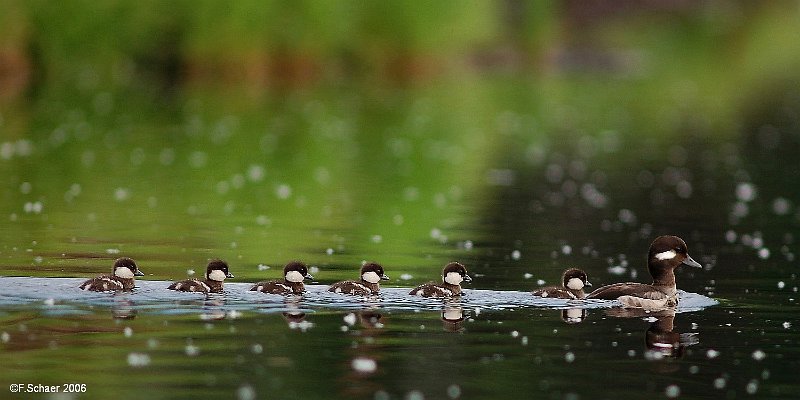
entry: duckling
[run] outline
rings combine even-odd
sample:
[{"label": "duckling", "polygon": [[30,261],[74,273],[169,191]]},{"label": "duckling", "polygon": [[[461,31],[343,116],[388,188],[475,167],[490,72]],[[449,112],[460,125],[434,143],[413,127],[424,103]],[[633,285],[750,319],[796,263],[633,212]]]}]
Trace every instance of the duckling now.
[{"label": "duckling", "polygon": [[462,290],[460,285],[462,281],[470,282],[472,280],[467,273],[466,268],[461,263],[455,262],[450,262],[443,268],[442,275],[443,283],[439,284],[432,282],[420,285],[410,291],[409,294],[424,297],[442,297],[457,296],[462,294]]},{"label": "duckling", "polygon": [[569,268],[564,271],[562,275],[562,287],[551,286],[535,290],[532,294],[535,296],[565,299],[582,299],[586,297],[583,289],[587,286],[592,286],[588,279],[587,274],[582,270],[575,268]]},{"label": "duckling", "polygon": [[281,294],[285,295],[294,294],[302,294],[305,290],[303,283],[304,279],[313,279],[313,276],[308,273],[308,268],[305,263],[298,261],[291,261],[285,265],[283,270],[284,274],[284,281],[275,280],[258,282],[249,290],[273,294]]},{"label": "duckling", "polygon": [[328,290],[329,292],[364,296],[378,294],[380,289],[379,284],[380,280],[387,280],[391,279],[384,273],[383,267],[379,264],[372,262],[368,262],[362,266],[360,271],[361,281],[355,281],[350,280],[334,283]]},{"label": "duckling", "polygon": [[135,276],[142,276],[145,274],[139,270],[134,260],[127,257],[123,257],[115,260],[112,275],[103,275],[87,280],[78,287],[83,290],[96,291],[127,291],[132,290],[135,286]]},{"label": "duckling", "polygon": [[220,293],[223,291],[223,281],[227,278],[231,278],[235,277],[229,271],[229,265],[224,261],[217,259],[210,261],[207,266],[206,280],[193,279],[189,279],[171,284],[168,289],[187,292]]}]

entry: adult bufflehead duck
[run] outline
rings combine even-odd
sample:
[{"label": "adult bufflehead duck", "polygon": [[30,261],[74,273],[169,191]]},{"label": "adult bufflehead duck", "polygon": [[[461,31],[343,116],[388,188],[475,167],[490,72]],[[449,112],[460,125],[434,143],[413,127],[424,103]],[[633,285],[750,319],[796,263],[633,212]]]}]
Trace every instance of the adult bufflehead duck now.
[{"label": "adult bufflehead duck", "polygon": [[592,286],[588,279],[587,274],[582,270],[574,268],[569,268],[562,273],[562,287],[551,286],[535,290],[532,294],[535,296],[565,299],[582,299],[586,297],[583,289],[587,286]]},{"label": "adult bufflehead duck", "polygon": [[177,282],[170,285],[168,289],[187,292],[220,293],[223,291],[223,281],[227,278],[235,278],[230,272],[228,264],[224,261],[216,259],[210,261],[207,266],[206,279],[202,280],[195,278]]},{"label": "adult bufflehead duck", "polygon": [[461,295],[462,291],[460,285],[462,281],[470,282],[471,278],[467,274],[466,268],[461,264],[457,262],[451,262],[445,266],[442,272],[443,284],[437,284],[432,282],[420,285],[410,291],[409,294],[424,297],[445,297]]},{"label": "adult bufflehead duck", "polygon": [[631,283],[618,283],[601,287],[589,294],[586,299],[618,300],[626,307],[634,307],[650,309],[659,309],[677,306],[678,300],[674,269],[681,265],[686,265],[692,267],[701,268],[703,267],[689,256],[686,243],[680,238],[675,236],[660,236],[654,240],[650,247],[648,257],[648,269],[653,279],[653,284]]},{"label": "adult bufflehead duck", "polygon": [[298,261],[291,261],[285,265],[283,270],[284,274],[284,281],[277,280],[269,281],[264,281],[256,283],[250,290],[273,294],[281,294],[285,295],[292,294],[300,294],[305,291],[303,281],[305,279],[313,280],[313,276],[308,273],[308,269],[305,263]]},{"label": "adult bufflehead duck", "polygon": [[87,280],[78,287],[83,290],[98,291],[107,291],[132,290],[135,286],[135,276],[142,276],[145,274],[139,270],[134,260],[127,257],[123,257],[115,260],[112,275],[103,275]]},{"label": "adult bufflehead duck", "polygon": [[335,283],[329,288],[329,292],[363,296],[379,294],[379,284],[380,280],[389,280],[390,278],[385,274],[382,266],[373,262],[368,262],[362,266],[360,271],[361,281],[355,281],[349,280]]}]

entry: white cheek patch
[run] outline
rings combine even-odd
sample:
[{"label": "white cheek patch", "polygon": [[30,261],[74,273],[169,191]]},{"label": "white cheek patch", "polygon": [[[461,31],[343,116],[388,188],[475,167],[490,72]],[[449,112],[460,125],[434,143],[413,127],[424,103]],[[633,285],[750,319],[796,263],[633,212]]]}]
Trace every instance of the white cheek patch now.
[{"label": "white cheek patch", "polygon": [[373,271],[369,271],[362,274],[362,279],[367,282],[374,284],[380,282],[380,277],[377,273]]},{"label": "white cheek patch", "polygon": [[134,273],[128,268],[126,267],[123,267],[115,269],[114,274],[116,276],[123,279],[130,279],[134,278]]},{"label": "white cheek patch", "polygon": [[677,254],[674,250],[670,250],[668,251],[667,251],[655,254],[655,258],[659,260],[665,260],[674,258]]},{"label": "white cheek patch", "polygon": [[578,290],[583,289],[584,285],[583,281],[579,278],[571,278],[570,280],[569,278],[567,285],[565,286],[569,289],[574,290]]},{"label": "white cheek patch", "polygon": [[459,285],[463,280],[463,278],[459,273],[455,272],[450,272],[444,277],[444,281],[449,284],[454,285]]},{"label": "white cheek patch", "polygon": [[286,274],[285,278],[287,281],[295,283],[303,282],[304,278],[304,276],[297,271],[290,271]]},{"label": "white cheek patch", "polygon": [[208,279],[221,282],[225,280],[226,276],[227,275],[220,270],[212,270],[212,272],[208,274]]}]

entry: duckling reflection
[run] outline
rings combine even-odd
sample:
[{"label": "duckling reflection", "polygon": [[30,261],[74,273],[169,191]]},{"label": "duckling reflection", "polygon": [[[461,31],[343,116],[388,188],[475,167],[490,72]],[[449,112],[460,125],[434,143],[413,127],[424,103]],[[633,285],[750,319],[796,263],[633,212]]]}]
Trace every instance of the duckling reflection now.
[{"label": "duckling reflection", "polygon": [[369,330],[374,329],[382,329],[384,326],[383,319],[383,315],[378,312],[370,310],[365,310],[358,313],[359,322],[362,327]]},{"label": "duckling reflection", "polygon": [[203,310],[200,316],[201,319],[206,320],[220,320],[225,319],[226,313],[224,309],[225,303],[224,295],[220,294],[208,294],[203,303]]},{"label": "duckling reflection", "polygon": [[294,330],[298,329],[304,332],[314,326],[314,324],[306,319],[307,313],[300,308],[299,302],[300,296],[290,296],[285,299],[284,302],[286,309],[282,314],[283,317],[290,329]]},{"label": "duckling reflection", "polygon": [[442,322],[444,331],[461,333],[465,331],[464,324],[465,319],[463,309],[458,299],[454,299],[445,303],[441,315]]},{"label": "duckling reflection", "polygon": [[[381,371],[388,347],[380,338],[385,332],[384,326],[385,318],[379,311],[379,307],[369,307],[356,312],[348,312],[343,315],[343,320],[349,328],[343,330],[352,340],[351,345],[346,349],[348,366],[342,370],[345,371],[339,379],[347,383],[340,393],[340,397],[353,398],[360,398],[367,397],[379,390],[383,390],[385,385],[379,380],[369,379]],[[354,329],[357,322],[363,329]]]},{"label": "duckling reflection", "polygon": [[135,303],[126,297],[118,298],[115,297],[111,308],[111,312],[114,319],[130,320],[136,318],[137,312],[135,307]]},{"label": "duckling reflection", "polygon": [[561,317],[564,322],[568,324],[575,324],[583,322],[586,318],[588,314],[587,309],[577,308],[571,308],[562,310]]},{"label": "duckling reflection", "polygon": [[698,344],[700,339],[696,333],[682,333],[674,331],[675,308],[654,312],[647,312],[642,309],[627,308],[625,309],[610,309],[606,310],[606,314],[613,317],[630,318],[644,318],[651,323],[645,334],[645,344],[647,351],[646,356],[651,359],[659,359],[664,357],[675,358],[681,358],[685,352],[686,347]]}]

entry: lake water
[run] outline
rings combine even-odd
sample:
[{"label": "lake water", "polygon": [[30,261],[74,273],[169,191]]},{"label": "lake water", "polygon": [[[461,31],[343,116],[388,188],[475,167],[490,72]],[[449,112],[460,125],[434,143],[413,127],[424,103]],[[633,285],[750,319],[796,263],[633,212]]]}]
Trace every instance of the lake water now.
[{"label": "lake water", "polygon": [[[161,108],[105,92],[84,94],[76,99],[45,92],[24,117],[5,113],[6,127],[25,122],[25,135],[0,136],[0,234],[0,398],[288,398],[429,399],[482,398],[614,399],[665,398],[797,398],[800,351],[797,268],[800,176],[796,155],[798,131],[762,116],[742,120],[742,132],[710,132],[702,122],[651,134],[658,121],[607,104],[615,118],[581,124],[582,110],[532,99],[523,86],[499,83],[438,88],[296,94],[244,104],[236,99],[188,94]],[[677,277],[683,300],[675,313],[642,314],[621,309],[608,302],[571,303],[533,298],[528,292],[544,284],[557,284],[562,270],[575,265],[587,271],[594,287],[618,281],[649,281],[645,259],[649,243],[660,234],[681,235],[703,270],[678,269]],[[464,300],[447,302],[409,298],[407,288],[438,277],[442,266],[453,259],[464,263],[474,279]],[[247,292],[247,282],[279,277],[281,265],[294,258],[309,262],[316,280],[305,297],[287,298]],[[75,287],[85,278],[109,271],[114,257],[132,256],[146,274],[133,294],[84,293]],[[324,285],[355,277],[363,259],[381,262],[391,277],[379,298],[362,299],[326,294]],[[201,274],[208,258],[227,259],[234,275],[224,295],[203,296],[166,291],[167,282]],[[70,394],[12,394],[10,384],[86,384],[86,392]]]}]

